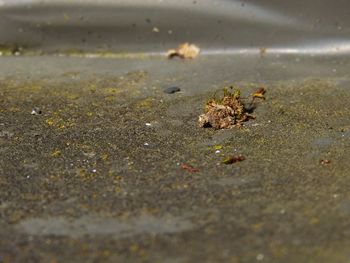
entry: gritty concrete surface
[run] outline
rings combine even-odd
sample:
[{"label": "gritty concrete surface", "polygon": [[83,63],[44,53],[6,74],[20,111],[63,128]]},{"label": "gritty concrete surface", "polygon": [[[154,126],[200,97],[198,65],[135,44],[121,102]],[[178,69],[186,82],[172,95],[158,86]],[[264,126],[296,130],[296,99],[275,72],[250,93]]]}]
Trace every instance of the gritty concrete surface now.
[{"label": "gritty concrete surface", "polygon": [[[350,152],[350,86],[347,60],[340,58],[251,57],[231,58],[211,56],[192,61],[169,61],[161,58],[113,60],[103,59],[81,59],[50,57],[0,57],[0,262],[299,262],[350,262],[350,230],[349,160]],[[246,96],[262,85],[267,89],[267,100],[260,103],[255,112],[257,118],[246,123],[239,129],[216,130],[197,127],[197,119],[207,99],[227,84],[236,84]],[[247,159],[229,166],[221,162],[231,154],[243,154]],[[181,87],[181,92],[167,94],[162,91],[169,86]],[[185,163],[200,171],[192,173],[180,167]],[[330,160],[330,164],[321,164],[320,160]]]}]

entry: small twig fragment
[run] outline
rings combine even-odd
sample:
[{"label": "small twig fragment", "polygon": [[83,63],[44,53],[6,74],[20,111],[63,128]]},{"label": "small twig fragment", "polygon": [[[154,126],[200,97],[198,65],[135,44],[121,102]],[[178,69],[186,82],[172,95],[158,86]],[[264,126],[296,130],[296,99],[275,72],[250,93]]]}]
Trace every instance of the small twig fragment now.
[{"label": "small twig fragment", "polygon": [[200,171],[198,170],[200,169],[194,168],[191,166],[187,164],[183,163],[181,166],[181,168],[191,173],[195,173]]}]

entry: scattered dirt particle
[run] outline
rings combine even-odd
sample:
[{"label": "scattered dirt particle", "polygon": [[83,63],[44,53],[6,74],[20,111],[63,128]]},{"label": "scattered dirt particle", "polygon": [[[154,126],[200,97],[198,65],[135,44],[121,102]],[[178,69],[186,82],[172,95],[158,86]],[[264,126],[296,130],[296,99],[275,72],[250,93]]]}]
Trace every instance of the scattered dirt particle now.
[{"label": "scattered dirt particle", "polygon": [[38,115],[42,114],[42,112],[40,108],[36,107],[34,107],[31,112],[32,115]]},{"label": "scattered dirt particle", "polygon": [[184,163],[184,164],[181,165],[181,168],[191,173],[194,173],[199,172],[199,169],[193,168],[193,167],[189,165]]},{"label": "scattered dirt particle", "polygon": [[320,164],[324,165],[328,165],[331,164],[331,160],[326,159],[322,159],[321,161],[320,159]]},{"label": "scattered dirt particle", "polygon": [[54,125],[54,120],[50,118],[51,119],[47,119],[45,122],[50,126]]},{"label": "scattered dirt particle", "polygon": [[61,151],[56,149],[57,150],[54,150],[51,154],[52,157],[57,157],[61,155]]},{"label": "scattered dirt particle", "polygon": [[9,131],[0,131],[0,138],[2,138],[9,139],[13,137],[14,133]]},{"label": "scattered dirt particle", "polygon": [[244,161],[246,158],[244,156],[240,155],[233,155],[235,156],[230,156],[224,159],[223,162],[223,163],[227,165],[232,164],[238,162]]},{"label": "scattered dirt particle", "polygon": [[180,45],[179,45],[177,49],[172,49],[168,50],[167,55],[168,58],[181,57],[179,58],[188,59],[192,59],[196,58],[199,54],[200,52],[200,48],[193,44],[185,43]]}]

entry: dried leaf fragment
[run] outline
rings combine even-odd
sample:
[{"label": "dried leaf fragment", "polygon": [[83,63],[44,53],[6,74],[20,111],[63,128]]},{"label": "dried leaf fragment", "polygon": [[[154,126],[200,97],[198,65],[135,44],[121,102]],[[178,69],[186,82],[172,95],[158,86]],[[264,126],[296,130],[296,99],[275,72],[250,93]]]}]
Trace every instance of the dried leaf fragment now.
[{"label": "dried leaf fragment", "polygon": [[186,170],[191,173],[194,173],[199,172],[199,169],[194,168],[191,166],[187,164],[183,163],[181,166],[182,169]]},{"label": "dried leaf fragment", "polygon": [[264,95],[266,93],[266,89],[263,87],[260,88],[252,94],[253,98],[259,98],[264,100],[266,99]]},{"label": "dried leaf fragment", "polygon": [[232,164],[238,162],[244,161],[246,158],[244,156],[240,155],[233,155],[235,156],[230,156],[224,159],[223,162],[223,163],[227,165]]},{"label": "dried leaf fragment", "polygon": [[181,57],[179,58],[188,59],[192,59],[196,58],[199,54],[200,52],[200,48],[193,44],[185,43],[179,45],[177,49],[172,49],[168,50],[167,54],[166,54],[168,58]]}]

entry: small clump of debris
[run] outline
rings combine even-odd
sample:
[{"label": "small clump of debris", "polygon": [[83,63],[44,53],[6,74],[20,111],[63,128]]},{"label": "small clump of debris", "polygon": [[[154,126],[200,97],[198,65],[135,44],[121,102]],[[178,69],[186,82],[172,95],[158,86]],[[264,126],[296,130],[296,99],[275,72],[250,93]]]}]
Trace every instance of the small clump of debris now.
[{"label": "small clump of debris", "polygon": [[179,58],[188,59],[192,59],[196,58],[199,54],[200,52],[200,48],[197,46],[193,44],[186,43],[179,45],[177,49],[172,49],[168,50],[167,54],[166,54],[168,58],[181,57]]},{"label": "small clump of debris", "polygon": [[248,109],[252,109],[256,98],[265,99],[264,95],[266,91],[265,88],[260,88],[255,92],[251,96],[251,101],[248,106],[245,106],[240,96],[240,90],[235,88],[234,90],[232,86],[224,89],[224,95],[222,99],[213,98],[209,100],[206,104],[205,109],[205,113],[200,115],[198,121],[199,127],[212,127],[216,129],[220,129],[229,128],[236,126],[241,127],[242,123],[250,119],[254,119],[256,117],[248,113]]},{"label": "small clump of debris", "polygon": [[240,155],[233,155],[235,156],[230,156],[223,160],[223,163],[227,165],[232,164],[238,162],[244,161],[246,158],[244,156]]}]

